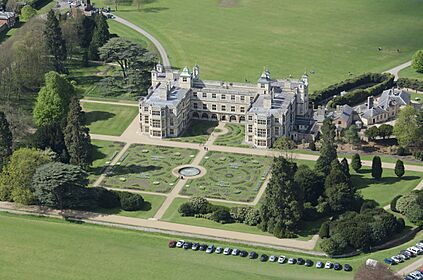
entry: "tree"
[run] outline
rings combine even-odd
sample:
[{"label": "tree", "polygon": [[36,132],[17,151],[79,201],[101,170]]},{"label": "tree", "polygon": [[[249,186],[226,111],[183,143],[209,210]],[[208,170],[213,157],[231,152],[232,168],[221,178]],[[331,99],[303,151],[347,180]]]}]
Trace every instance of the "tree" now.
[{"label": "tree", "polygon": [[[292,150],[296,148],[295,142],[290,138],[285,136],[283,136],[278,138],[277,139],[273,144],[273,148],[284,152],[284,156],[288,158],[288,156],[291,152],[292,155]],[[292,158],[292,157],[293,156],[289,157]]]},{"label": "tree", "polygon": [[417,111],[410,105],[403,108],[398,114],[394,127],[393,131],[397,139],[399,144],[404,147],[417,146],[422,143],[423,139],[423,135],[421,127],[418,120]]},{"label": "tree", "polygon": [[382,172],[383,172],[381,160],[379,156],[374,156],[372,162],[372,171],[371,173],[373,178],[377,179],[377,180],[381,178],[382,176]]},{"label": "tree", "polygon": [[31,18],[35,16],[37,13],[37,11],[29,5],[25,5],[21,10],[21,18],[23,21],[27,21]]},{"label": "tree", "polygon": [[358,133],[359,130],[356,125],[352,125],[346,130],[345,135],[345,137],[350,144],[354,147],[356,147],[360,145],[360,141],[361,141],[359,136]]},{"label": "tree", "polygon": [[399,212],[404,215],[412,222],[417,224],[418,226],[423,225],[423,190],[416,190],[404,195],[397,200],[396,207]]},{"label": "tree", "polygon": [[341,168],[345,176],[347,176],[349,178],[351,177],[349,169],[349,165],[347,159],[345,158],[344,157],[341,161]]},{"label": "tree", "polygon": [[71,97],[75,95],[74,88],[72,84],[63,76],[60,75],[56,72],[50,72],[45,75],[45,86],[39,91],[33,112],[34,120],[37,126],[46,126],[61,123],[65,119],[67,114]]},{"label": "tree", "polygon": [[395,167],[395,174],[400,178],[405,174],[405,170],[403,161],[402,161],[398,159],[396,162]]},{"label": "tree", "polygon": [[89,59],[94,60],[98,60],[99,58],[99,54],[98,52],[100,47],[102,47],[109,39],[110,38],[109,27],[106,21],[106,17],[102,14],[100,13],[95,15],[94,19],[95,23],[95,26],[93,32],[92,39],[89,46]]},{"label": "tree", "polygon": [[35,172],[37,167],[52,161],[50,157],[44,152],[39,150],[27,148],[22,148],[17,150],[12,154],[8,163],[4,167],[0,176],[0,200],[13,201],[24,204],[30,204],[33,200],[32,190],[30,185],[32,177]]},{"label": "tree", "polygon": [[275,157],[272,167],[272,175],[265,192],[265,198],[260,210],[261,218],[260,228],[264,231],[272,233],[277,237],[288,237],[293,235],[298,226],[302,216],[302,210],[303,204],[301,190],[293,179],[297,168],[296,164],[281,157]]},{"label": "tree", "polygon": [[309,202],[313,205],[316,205],[318,199],[324,192],[324,181],[323,176],[311,169],[305,165],[300,165],[294,176],[294,180],[298,185],[301,189],[304,196],[304,201]]},{"label": "tree", "polygon": [[68,153],[62,129],[62,124],[54,124],[52,125],[44,125],[38,128],[33,137],[33,145],[38,148],[43,150],[46,149],[50,149],[57,155],[61,162],[68,163],[69,161],[69,153]]},{"label": "tree", "polygon": [[379,134],[379,129],[375,126],[373,126],[365,130],[364,135],[370,140],[374,140]]},{"label": "tree", "polygon": [[322,139],[322,143],[320,151],[320,155],[317,161],[315,166],[315,170],[322,173],[326,175],[330,173],[330,166],[331,162],[337,158],[337,154],[335,140],[336,133],[335,132],[335,126],[330,119],[325,119],[322,126],[321,131]]},{"label": "tree", "polygon": [[12,153],[12,152],[13,139],[9,124],[4,113],[5,112],[0,112],[0,171],[6,161],[6,160]]},{"label": "tree", "polygon": [[32,188],[33,186],[35,196],[41,204],[51,207],[58,208],[62,210],[67,206],[73,209],[72,205],[66,205],[66,198],[72,198],[72,193],[86,187],[88,183],[87,173],[77,166],[65,164],[63,163],[53,162],[45,164],[37,169],[32,180]]},{"label": "tree", "polygon": [[69,162],[74,165],[78,165],[84,169],[88,168],[91,162],[90,157],[90,151],[91,143],[90,139],[89,130],[84,124],[84,114],[80,105],[79,99],[75,95],[71,100],[69,107],[69,110],[67,118],[67,125],[64,131],[64,139],[69,156]]},{"label": "tree", "polygon": [[418,72],[423,72],[423,50],[418,50],[413,56],[412,61],[412,65],[414,69]]},{"label": "tree", "polygon": [[382,137],[383,139],[388,138],[393,134],[393,126],[392,126],[388,124],[382,124],[378,129],[378,136]]},{"label": "tree", "polygon": [[117,193],[120,201],[121,209],[125,210],[126,211],[136,211],[142,209],[144,205],[144,200],[142,196],[136,193],[124,192],[119,191],[115,193]]},{"label": "tree", "polygon": [[327,220],[326,222],[323,222],[320,227],[319,232],[319,236],[321,239],[330,237],[330,227],[329,229],[330,224]]},{"label": "tree", "polygon": [[351,165],[355,172],[358,172],[361,168],[362,167],[360,155],[356,153],[357,154],[354,154],[352,158]]},{"label": "tree", "polygon": [[64,64],[65,59],[66,60],[67,56],[67,52],[65,40],[64,40],[62,35],[62,31],[59,25],[59,22],[53,10],[50,10],[47,15],[47,19],[44,34],[46,45],[49,52],[53,57],[53,63],[56,71],[63,74],[66,70]]}]

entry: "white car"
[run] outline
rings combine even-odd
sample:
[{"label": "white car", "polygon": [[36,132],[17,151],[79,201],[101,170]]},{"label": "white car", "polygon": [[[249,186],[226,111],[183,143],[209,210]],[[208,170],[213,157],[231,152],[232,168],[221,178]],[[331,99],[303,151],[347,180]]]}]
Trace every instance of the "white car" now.
[{"label": "white car", "polygon": [[233,249],[232,254],[232,256],[237,256],[239,254],[240,250],[238,249]]},{"label": "white car", "polygon": [[409,274],[409,275],[413,277],[417,280],[419,280],[423,279],[423,274],[419,271],[415,271]]},{"label": "white car", "polygon": [[417,248],[412,247],[410,247],[406,249],[411,252],[415,255],[419,254],[417,253],[419,252],[415,249]]},{"label": "white car", "polygon": [[288,264],[295,264],[296,263],[296,259],[291,257],[291,258],[288,259]]},{"label": "white car", "polygon": [[278,263],[281,264],[283,264],[285,262],[286,258],[285,256],[281,255],[278,259]]},{"label": "white car", "polygon": [[419,254],[423,253],[423,250],[417,247],[418,246],[413,246],[410,248],[412,248],[417,252],[415,253]]},{"label": "white car", "polygon": [[182,248],[182,247],[185,242],[184,240],[180,240],[176,243],[176,247],[178,248]]},{"label": "white car", "polygon": [[399,263],[403,261],[399,256],[392,256],[391,258],[394,262],[398,264]]},{"label": "white car", "polygon": [[269,261],[272,262],[276,262],[277,261],[277,257],[273,255],[272,254],[269,258]]},{"label": "white car", "polygon": [[226,248],[225,248],[223,253],[224,255],[228,255],[231,254],[232,250],[232,249],[228,247]]},{"label": "white car", "polygon": [[323,268],[327,269],[331,269],[333,265],[330,261],[328,261],[325,263],[325,267]]}]

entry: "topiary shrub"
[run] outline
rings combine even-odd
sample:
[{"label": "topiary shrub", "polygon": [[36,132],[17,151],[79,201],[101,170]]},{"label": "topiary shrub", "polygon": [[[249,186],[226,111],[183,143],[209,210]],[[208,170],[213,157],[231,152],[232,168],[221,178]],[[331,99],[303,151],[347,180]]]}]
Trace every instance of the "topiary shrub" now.
[{"label": "topiary shrub", "polygon": [[144,202],[144,200],[142,196],[138,194],[127,192],[122,191],[118,191],[117,194],[118,194],[121,208],[122,209],[126,211],[134,211],[142,209]]},{"label": "topiary shrub", "polygon": [[358,172],[361,168],[362,167],[360,155],[358,154],[354,154],[352,158],[351,165],[351,167],[355,170],[353,171]]},{"label": "topiary shrub", "polygon": [[379,156],[374,156],[372,162],[372,167],[371,171],[372,177],[376,179],[377,180],[379,180],[382,176],[383,169],[382,168],[382,164],[381,160]]},{"label": "topiary shrub", "polygon": [[390,209],[391,211],[399,213],[399,211],[396,206],[397,204],[398,199],[402,197],[402,195],[396,195],[398,196],[394,197],[390,203]]},{"label": "topiary shrub", "polygon": [[397,176],[397,177],[401,178],[405,173],[404,163],[401,160],[397,160],[396,162],[394,171]]}]

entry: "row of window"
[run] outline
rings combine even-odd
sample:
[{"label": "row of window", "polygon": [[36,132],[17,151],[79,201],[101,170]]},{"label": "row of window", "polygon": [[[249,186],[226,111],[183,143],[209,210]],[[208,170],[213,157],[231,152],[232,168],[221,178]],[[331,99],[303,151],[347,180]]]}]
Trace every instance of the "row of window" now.
[{"label": "row of window", "polygon": [[[217,105],[216,104],[212,104],[211,106],[211,110],[214,111],[218,110],[217,109]],[[236,112],[236,106],[230,106],[230,112]],[[221,111],[225,111],[227,110],[227,106],[225,105],[221,105]],[[208,108],[207,104],[203,104],[202,107],[203,110],[207,110]],[[199,107],[197,103],[193,103],[193,107],[194,109],[198,109],[198,107]],[[240,107],[240,111],[241,113],[245,113],[245,107]]]},{"label": "row of window", "polygon": [[[257,136],[260,137],[266,137],[266,135],[271,131],[268,129],[257,129]],[[248,133],[253,133],[253,125],[248,125],[247,129]],[[274,127],[275,135],[279,135],[280,130],[279,127]]]},{"label": "row of window", "polygon": [[[220,94],[220,99],[223,100],[227,100],[236,101],[236,95],[232,95],[234,94],[228,96],[225,94]],[[240,101],[247,101],[246,96],[242,95],[240,95],[239,98]],[[203,98],[207,98],[209,94],[204,92],[200,94]],[[216,93],[212,93],[210,98],[217,99],[217,95]],[[195,97],[199,97],[197,96],[201,93],[193,92],[193,96]],[[253,102],[254,98],[252,96],[247,99],[251,102]]]}]

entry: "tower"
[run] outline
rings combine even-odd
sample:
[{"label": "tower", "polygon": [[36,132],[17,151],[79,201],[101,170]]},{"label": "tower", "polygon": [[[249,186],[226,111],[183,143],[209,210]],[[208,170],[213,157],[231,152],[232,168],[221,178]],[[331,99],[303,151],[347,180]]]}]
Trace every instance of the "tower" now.
[{"label": "tower", "polygon": [[308,80],[308,76],[305,72],[299,82],[299,90],[297,94],[297,115],[301,115],[303,116],[307,114],[308,112],[309,105],[308,94],[308,87],[309,83]]},{"label": "tower", "polygon": [[186,89],[190,89],[192,86],[192,74],[188,67],[184,67],[184,68],[179,77],[179,86],[182,88]]},{"label": "tower", "polygon": [[200,69],[199,65],[196,64],[193,68],[193,79],[195,80],[199,80],[200,76]]},{"label": "tower", "polygon": [[270,84],[272,80],[271,79],[270,75],[270,71],[266,68],[263,72],[258,80],[257,87],[258,85],[259,91],[260,93],[265,94],[270,94],[271,92]]}]

